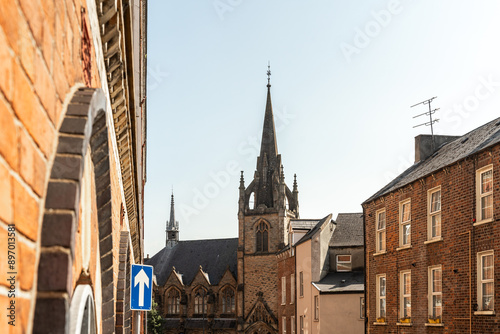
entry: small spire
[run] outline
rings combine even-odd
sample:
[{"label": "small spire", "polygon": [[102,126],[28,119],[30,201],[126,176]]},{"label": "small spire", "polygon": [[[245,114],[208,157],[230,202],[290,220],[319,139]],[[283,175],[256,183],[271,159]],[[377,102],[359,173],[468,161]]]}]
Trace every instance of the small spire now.
[{"label": "small spire", "polygon": [[243,187],[244,189],[244,173],[245,172],[241,171],[240,182],[240,187]]},{"label": "small spire", "polygon": [[293,190],[295,192],[299,191],[298,190],[297,185],[297,178],[295,173],[294,175]]},{"label": "small spire", "polygon": [[284,172],[284,168],[282,164],[281,165],[281,178],[284,182],[285,177]]},{"label": "small spire", "polygon": [[268,82],[267,87],[269,88],[271,87],[270,82],[271,71],[270,68],[270,61],[268,61],[268,71],[267,69]]}]

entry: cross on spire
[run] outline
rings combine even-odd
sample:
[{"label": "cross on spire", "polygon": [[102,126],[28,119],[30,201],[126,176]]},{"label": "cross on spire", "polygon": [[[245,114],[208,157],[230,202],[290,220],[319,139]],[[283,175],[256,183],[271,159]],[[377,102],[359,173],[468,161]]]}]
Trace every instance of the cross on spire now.
[{"label": "cross on spire", "polygon": [[270,60],[268,63],[267,77],[268,75],[268,84],[267,86],[268,88],[271,87],[270,82],[271,71],[270,70]]}]

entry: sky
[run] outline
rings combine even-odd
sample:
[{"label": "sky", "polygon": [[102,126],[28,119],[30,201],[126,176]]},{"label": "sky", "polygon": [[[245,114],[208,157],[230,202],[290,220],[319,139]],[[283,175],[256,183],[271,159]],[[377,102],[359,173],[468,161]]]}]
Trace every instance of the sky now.
[{"label": "sky", "polygon": [[429,110],[427,105],[410,106],[433,97],[432,109],[438,109],[434,115],[434,133],[441,135],[462,135],[500,116],[500,1],[416,0],[385,1],[207,0],[190,1],[150,0],[148,6],[147,181],[145,188],[145,254],[154,255],[165,246],[165,226],[170,214],[170,195],[174,191],[176,219],[179,223],[181,240],[237,237],[237,217],[240,171],[244,171],[246,187],[252,180],[259,151],[266,100],[267,66],[271,66],[271,94],[277,132],[278,150],[282,157],[286,182],[290,188],[297,174],[301,218],[321,218],[330,213],[362,212],[361,203],[414,163],[414,137],[432,131],[428,126],[413,127],[429,121],[427,116],[413,117]]}]

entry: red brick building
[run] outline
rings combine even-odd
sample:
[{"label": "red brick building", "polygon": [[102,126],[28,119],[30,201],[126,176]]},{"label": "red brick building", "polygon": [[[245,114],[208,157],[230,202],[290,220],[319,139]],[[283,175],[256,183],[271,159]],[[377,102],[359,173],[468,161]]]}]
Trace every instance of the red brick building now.
[{"label": "red brick building", "polygon": [[495,301],[500,299],[500,224],[500,119],[496,119],[460,137],[435,136],[433,144],[431,136],[416,136],[415,164],[363,203],[365,222],[366,299],[367,333],[500,333],[500,316],[496,310]]},{"label": "red brick building", "polygon": [[143,326],[140,314],[131,312],[129,305],[130,263],[141,263],[143,256],[143,199],[145,151],[146,33],[146,1],[26,0],[13,1],[1,0],[0,5],[0,244],[0,308],[5,312],[0,323],[0,333],[72,333],[87,328],[89,333],[128,333]]}]

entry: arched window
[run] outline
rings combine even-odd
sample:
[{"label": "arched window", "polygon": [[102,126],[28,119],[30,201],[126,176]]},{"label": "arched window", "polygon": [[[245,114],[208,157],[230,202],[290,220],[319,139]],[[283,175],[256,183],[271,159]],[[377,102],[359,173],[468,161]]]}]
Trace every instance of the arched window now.
[{"label": "arched window", "polygon": [[250,195],[249,200],[249,208],[250,210],[254,210],[255,208],[255,194],[253,191]]},{"label": "arched window", "polygon": [[259,252],[267,252],[268,250],[268,225],[264,222],[259,222],[261,223],[257,226],[256,239],[256,251]]},{"label": "arched window", "polygon": [[231,313],[235,313],[235,295],[234,290],[230,287],[226,287],[222,292],[222,313],[226,314]]},{"label": "arched window", "polygon": [[167,293],[166,299],[167,309],[167,314],[179,314],[180,306],[180,294],[178,290],[174,288],[171,288]]},{"label": "arched window", "polygon": [[207,305],[207,293],[205,289],[201,287],[197,289],[196,289],[194,293],[194,313],[197,314],[204,314],[206,313]]}]

